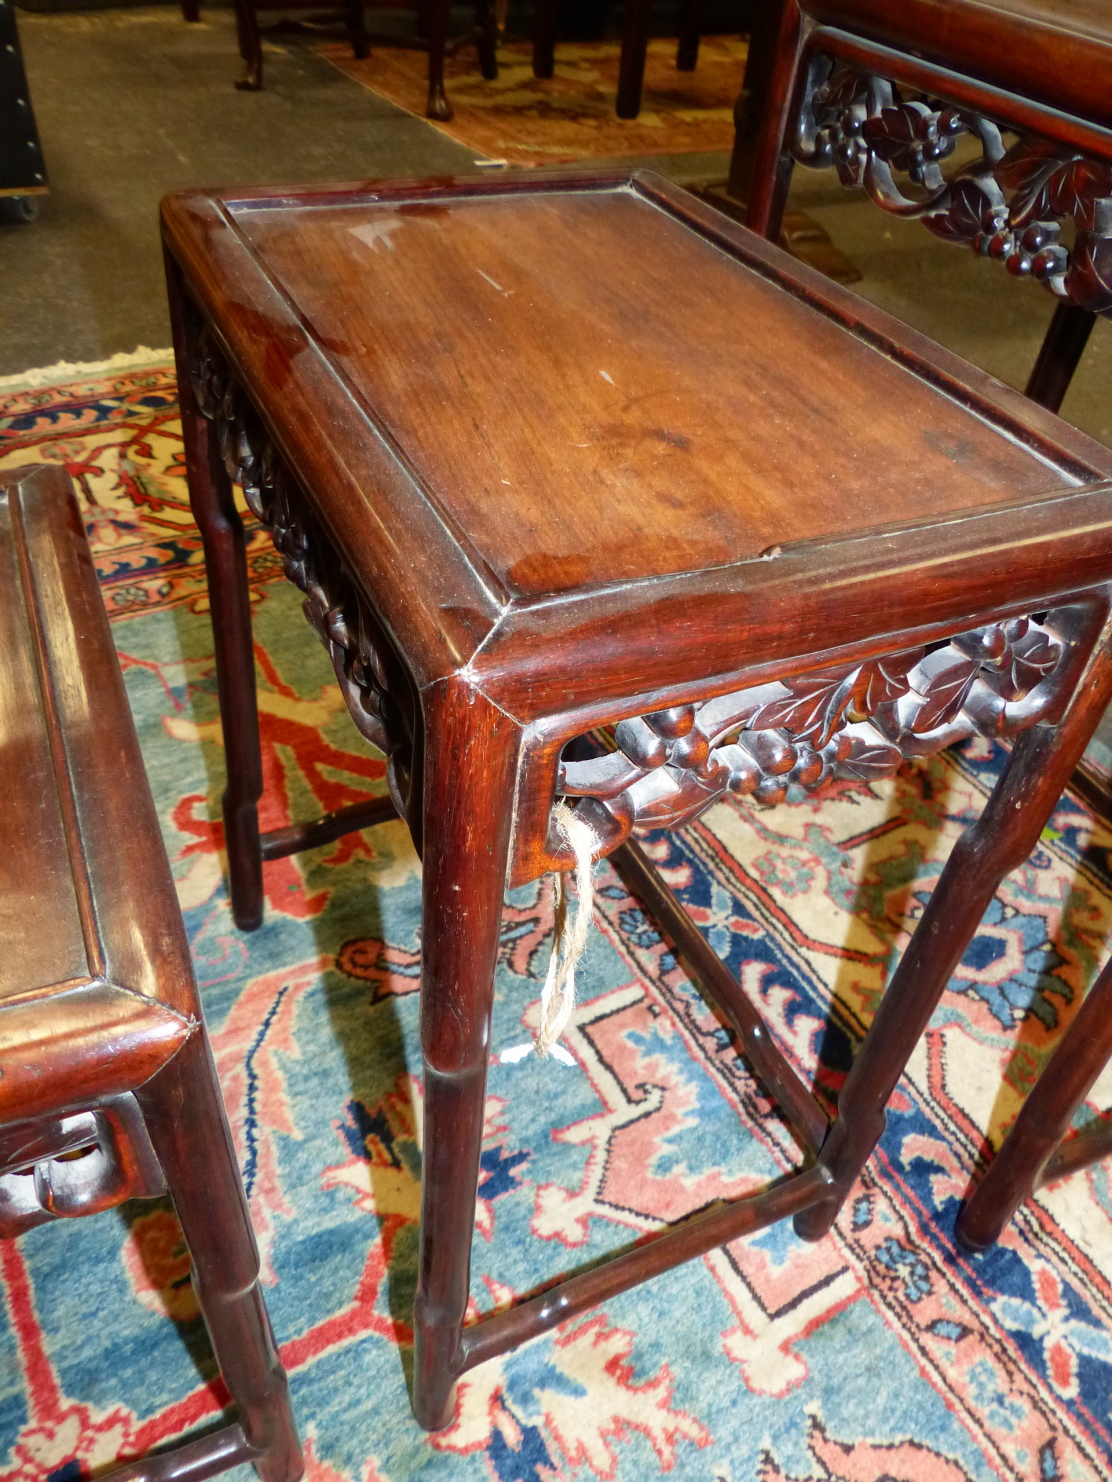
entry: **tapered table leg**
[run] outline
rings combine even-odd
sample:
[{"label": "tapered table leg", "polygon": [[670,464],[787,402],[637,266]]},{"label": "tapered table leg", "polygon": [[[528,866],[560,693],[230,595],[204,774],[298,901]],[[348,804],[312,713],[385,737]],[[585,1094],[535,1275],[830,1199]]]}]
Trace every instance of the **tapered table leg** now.
[{"label": "tapered table leg", "polygon": [[370,54],[370,46],[366,28],[365,7],[365,0],[347,0],[348,24],[353,53],[356,59],[366,59]]},{"label": "tapered table leg", "polygon": [[1051,411],[1058,412],[1088,342],[1096,317],[1093,313],[1064,300],[1057,305],[1025,389],[1026,395]]},{"label": "tapered table leg", "polygon": [[795,1228],[802,1237],[815,1240],[826,1233],[885,1129],[885,1107],[916,1044],[1003,878],[1027,859],[1112,695],[1111,624],[1102,636],[1063,720],[1056,726],[1037,726],[1020,735],[982,815],[957,841],[852,1066],[839,1099],[838,1114],[820,1154],[820,1162],[833,1175],[835,1191],[828,1200],[796,1216]]},{"label": "tapered table leg", "polygon": [[258,23],[258,19],[253,0],[235,0],[235,15],[238,46],[244,65],[243,75],[234,85],[239,90],[254,91],[261,90],[263,83],[263,68],[261,38]]},{"label": "tapered table leg", "polygon": [[198,1030],[167,1066],[136,1092],[155,1151],[160,1161],[192,1261],[192,1279],[221,1372],[239,1413],[239,1421],[263,1482],[295,1482],[303,1473],[303,1458],[288,1396],[288,1382],[277,1351],[258,1281],[259,1259],[215,1069],[203,1028]]},{"label": "tapered table leg", "polygon": [[490,81],[496,80],[498,76],[497,45],[498,41],[498,24],[493,0],[476,0],[475,9],[475,26],[477,46],[481,74],[484,79]]},{"label": "tapered table leg", "polygon": [[450,12],[450,0],[429,0],[428,11],[428,83],[427,116],[445,122],[452,118],[453,112],[444,90],[444,68]]},{"label": "tapered table leg", "polygon": [[1087,1096],[1112,1052],[1112,963],[1107,964],[1086,997],[1073,1022],[1038,1081],[1025,1100],[1014,1125],[986,1173],[957,1218],[956,1234],[961,1246],[980,1252],[993,1245],[1021,1204],[1031,1196],[1045,1166],[1068,1131],[1074,1115]]},{"label": "tapered table leg", "polygon": [[464,1366],[460,1335],[468,1300],[471,1247],[481,1147],[493,987],[507,866],[520,731],[508,717],[463,683],[447,680],[425,696],[426,739],[421,1034],[424,1065],[424,1126],[419,1275],[414,1314],[415,1346],[414,1409],[418,1423],[430,1430],[450,1423],[454,1382]]},{"label": "tapered table leg", "polygon": [[701,37],[702,21],[702,0],[681,0],[676,63],[677,70],[690,71],[696,68]]},{"label": "tapered table leg", "polygon": [[233,917],[241,930],[253,930],[261,924],[263,913],[262,861],[257,806],[263,788],[250,605],[243,529],[212,421],[201,413],[191,389],[189,328],[176,267],[168,258],[167,269],[190,502],[202,536],[214,638],[220,710],[227,774],[223,811]]},{"label": "tapered table leg", "polygon": [[779,238],[794,163],[787,144],[794,121],[792,112],[802,45],[802,24],[797,0],[770,0],[766,14],[751,36],[743,90],[734,113],[737,127],[728,183],[729,195],[748,202],[746,224],[754,231],[774,242]]},{"label": "tapered table leg", "polygon": [[551,78],[554,72],[555,40],[557,0],[535,0],[534,10],[533,72],[537,78],[546,79]]},{"label": "tapered table leg", "polygon": [[618,118],[635,119],[640,111],[644,73],[646,61],[650,13],[649,0],[625,0],[621,45],[616,111]]}]

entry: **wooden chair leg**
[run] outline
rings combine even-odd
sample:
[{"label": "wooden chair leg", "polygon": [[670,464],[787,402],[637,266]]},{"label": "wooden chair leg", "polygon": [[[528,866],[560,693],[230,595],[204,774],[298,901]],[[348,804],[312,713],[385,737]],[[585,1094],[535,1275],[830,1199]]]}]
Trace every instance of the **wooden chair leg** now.
[{"label": "wooden chair leg", "polygon": [[554,71],[555,43],[557,0],[535,0],[534,10],[533,73],[538,78],[545,79],[552,78]]},{"label": "wooden chair leg", "polygon": [[476,693],[455,685],[441,689],[426,706],[425,849],[423,864],[424,915],[421,993],[421,1032],[424,1063],[424,1122],[419,1274],[414,1312],[415,1360],[413,1407],[418,1422],[429,1430],[450,1422],[454,1383],[463,1368],[460,1335],[469,1294],[470,1257],[481,1147],[493,984],[507,866],[519,735],[511,720]]},{"label": "wooden chair leg", "polygon": [[1063,720],[1056,726],[1037,726],[1020,735],[981,817],[966,829],[953,848],[917,928],[900,961],[841,1092],[837,1116],[818,1159],[833,1177],[833,1192],[827,1200],[795,1216],[796,1232],[804,1238],[817,1239],[826,1234],[884,1130],[885,1109],[907,1062],[1003,878],[1027,860],[1112,695],[1112,624],[1108,625]]},{"label": "wooden chair leg", "polygon": [[1089,339],[1096,315],[1064,300],[1057,305],[1025,390],[1027,397],[1054,412],[1058,412]]},{"label": "wooden chair leg", "polygon": [[444,90],[444,69],[450,11],[450,0],[429,0],[428,11],[428,94],[426,115],[441,122],[452,119],[453,112]]},{"label": "wooden chair leg", "polygon": [[262,860],[257,805],[263,789],[250,606],[243,528],[212,422],[201,414],[191,393],[189,332],[175,265],[168,260],[167,271],[191,506],[202,535],[208,581],[227,777],[223,808],[233,918],[242,931],[258,928],[263,918]]},{"label": "wooden chair leg", "polygon": [[649,0],[625,0],[621,46],[616,111],[618,118],[633,119],[639,115],[647,50],[651,4]]},{"label": "wooden chair leg", "polygon": [[370,54],[370,47],[366,28],[365,9],[365,0],[348,0],[347,8],[349,33],[354,56],[358,59],[366,59]]},{"label": "wooden chair leg", "polygon": [[[747,201],[747,226],[769,240],[778,241],[794,163],[786,145],[794,120],[793,112],[802,46],[802,22],[796,0],[781,0],[782,9],[771,57],[766,64],[770,69],[761,107],[756,142],[740,126],[736,135],[728,186],[730,195]],[[746,73],[746,85],[759,58],[752,50]]]},{"label": "wooden chair leg", "polygon": [[238,46],[244,65],[244,74],[235,84],[238,90],[254,91],[261,90],[263,83],[263,68],[261,38],[256,11],[252,0],[234,0]]},{"label": "wooden chair leg", "polygon": [[702,0],[681,0],[676,62],[677,70],[690,71],[696,68],[701,37],[702,23]]},{"label": "wooden chair leg", "polygon": [[994,1244],[1011,1218],[1038,1186],[1041,1174],[1068,1131],[1074,1115],[1090,1091],[1112,1053],[1112,962],[1106,965],[1081,1006],[1072,1025],[1021,1108],[1012,1130],[957,1219],[956,1234],[960,1245],[972,1251],[982,1251]]},{"label": "wooden chair leg", "polygon": [[277,1351],[258,1281],[259,1258],[214,1065],[204,1030],[200,1028],[167,1066],[135,1093],[159,1159],[192,1260],[194,1286],[224,1380],[237,1407],[239,1423],[262,1482],[295,1482],[303,1474],[303,1458],[288,1396],[288,1382]]}]

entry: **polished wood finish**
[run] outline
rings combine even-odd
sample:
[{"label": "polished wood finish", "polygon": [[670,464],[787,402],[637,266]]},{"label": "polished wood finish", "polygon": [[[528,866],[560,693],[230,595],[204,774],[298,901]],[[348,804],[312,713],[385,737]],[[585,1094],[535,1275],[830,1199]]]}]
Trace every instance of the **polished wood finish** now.
[{"label": "polished wood finish", "polygon": [[[814,167],[833,166],[845,185],[862,186],[883,210],[922,221],[934,234],[1002,262],[1012,274],[1041,282],[1060,302],[1027,389],[1031,398],[1056,411],[1086,343],[1093,314],[1112,314],[1112,218],[1105,203],[1112,192],[1112,20],[1099,0],[916,0],[895,7],[878,0],[784,0],[772,80],[751,172],[748,224],[773,239],[779,232],[793,161]],[[945,168],[961,135],[976,143],[980,158]],[[732,175],[739,179],[749,171],[751,145],[740,134]],[[1072,220],[1075,237],[1062,241],[1062,225]],[[1001,137],[1001,128],[1019,133],[1014,143]]]},{"label": "polished wood finish", "polygon": [[238,1413],[234,1423],[111,1475],[157,1479],[201,1478],[249,1460],[266,1482],[293,1482],[302,1474],[302,1459],[282,1371],[258,1283],[258,1255],[197,996],[189,951],[100,592],[71,483],[59,467],[3,471],[0,482],[0,741],[7,800],[0,875],[0,1238],[53,1219],[96,1213],[132,1198],[171,1194],[192,1260],[193,1280],[220,1368]]},{"label": "polished wood finish", "polygon": [[1093,312],[1066,301],[1057,306],[1025,388],[1026,395],[1051,411],[1058,411],[1089,340],[1095,319]]},{"label": "polished wood finish", "polygon": [[315,820],[270,831],[260,835],[260,853],[264,862],[325,845],[352,832],[364,829],[398,816],[396,805],[389,796],[350,805]]},{"label": "polished wood finish", "polygon": [[[192,499],[206,544],[226,743],[232,908],[243,926],[261,913],[262,846],[256,841],[257,751],[242,542],[229,481],[269,530],[331,659],[355,725],[387,753],[390,796],[423,853],[422,1041],[426,1124],[413,1405],[424,1426],[447,1423],[454,1382],[465,1368],[722,1241],[793,1213],[806,1236],[827,1228],[879,1136],[885,1102],[999,879],[1026,856],[1093,727],[1108,692],[1112,563],[1112,453],[666,183],[644,173],[572,172],[471,180],[176,195],[162,209]],[[667,1232],[470,1329],[464,1326],[502,892],[572,862],[550,818],[558,795],[572,801],[648,907],[661,917],[807,1147],[819,1149],[818,1165]],[[766,801],[839,777],[866,780],[970,733],[1018,738],[986,814],[959,845],[859,1055],[831,1130],[741,990],[708,951],[628,835],[683,821],[730,790]],[[613,752],[585,754],[582,737],[612,726]]]}]

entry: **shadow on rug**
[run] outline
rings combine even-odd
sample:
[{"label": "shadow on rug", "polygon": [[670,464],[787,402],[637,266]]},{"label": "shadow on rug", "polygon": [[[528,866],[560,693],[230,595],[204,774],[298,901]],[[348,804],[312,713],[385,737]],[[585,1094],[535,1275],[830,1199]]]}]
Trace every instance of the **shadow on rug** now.
[{"label": "shadow on rug", "polygon": [[[484,155],[518,165],[552,164],[597,158],[731,150],[734,136],[733,111],[742,83],[748,43],[742,38],[708,37],[702,40],[696,70],[682,73],[675,68],[676,41],[663,39],[649,43],[641,112],[636,120],[621,120],[615,116],[619,54],[618,42],[559,43],[554,78],[540,81],[532,74],[532,46],[523,42],[507,43],[498,50],[499,78],[488,83],[480,76],[472,46],[446,61],[446,88],[455,112],[452,122],[432,125]],[[317,48],[335,66],[371,90],[423,118],[427,89],[427,57],[418,51],[376,46],[367,60],[356,60],[347,42],[333,42]]]},{"label": "shadow on rug", "polygon": [[[668,1472],[689,1482],[969,1482],[1105,1478],[1112,1464],[1112,1197],[1103,1167],[1042,1192],[987,1258],[967,1260],[952,1247],[953,1218],[988,1140],[996,1143],[1095,974],[1112,917],[1111,837],[1067,797],[1032,860],[1001,888],[894,1100],[884,1141],[831,1236],[807,1247],[782,1225],[692,1263],[465,1377],[452,1427],[429,1438],[412,1422],[407,1397],[420,1165],[417,999],[420,934],[419,865],[399,822],[266,867],[267,923],[250,937],[234,930],[225,894],[219,804],[223,767],[200,545],[186,505],[173,373],[164,359],[70,372],[62,383],[0,385],[0,459],[62,461],[77,481],[178,886],[264,1262],[268,1299],[308,1450],[310,1482],[543,1482],[591,1477],[636,1482]],[[764,1183],[799,1158],[785,1127],[734,1056],[726,1033],[616,876],[604,866],[580,1009],[567,1040],[576,1064],[497,1061],[534,1023],[551,928],[551,892],[543,881],[513,893],[505,910],[473,1271],[474,1310],[488,1309],[692,1210]],[[650,837],[649,851],[767,1016],[788,1056],[831,1097],[954,837],[983,804],[1002,754],[979,741],[906,769],[893,781],[764,811],[725,802],[681,834]],[[133,1204],[118,1214],[42,1227],[0,1248],[0,1475],[21,1482],[71,1482],[214,1417],[221,1407],[175,1221],[168,1207]],[[383,790],[383,763],[350,726],[326,660],[259,530],[250,539],[266,786],[263,827],[275,827]],[[1093,1105],[1112,1103],[1107,1077]]]}]

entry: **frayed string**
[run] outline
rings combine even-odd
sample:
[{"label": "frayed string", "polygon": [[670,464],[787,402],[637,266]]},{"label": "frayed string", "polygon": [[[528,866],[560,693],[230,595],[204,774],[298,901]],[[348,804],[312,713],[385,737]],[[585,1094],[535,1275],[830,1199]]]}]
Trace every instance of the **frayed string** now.
[{"label": "frayed string", "polygon": [[566,871],[554,874],[555,926],[552,953],[541,997],[540,1022],[535,1042],[535,1054],[543,1058],[552,1053],[572,1014],[575,1004],[575,970],[583,954],[593,915],[592,857],[598,841],[592,828],[561,799],[554,804],[552,818],[557,831],[574,852],[576,888],[580,902],[573,921],[569,926],[569,888]]}]

